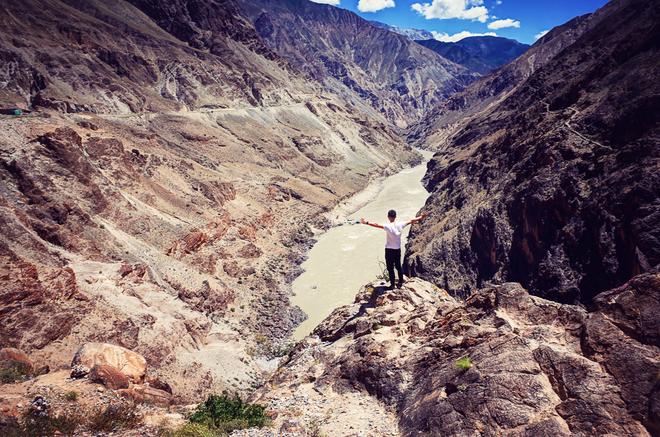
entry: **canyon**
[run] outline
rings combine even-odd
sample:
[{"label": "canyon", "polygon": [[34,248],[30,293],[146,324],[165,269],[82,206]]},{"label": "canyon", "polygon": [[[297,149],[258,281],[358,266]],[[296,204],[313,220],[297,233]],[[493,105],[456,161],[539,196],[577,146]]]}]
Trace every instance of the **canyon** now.
[{"label": "canyon", "polygon": [[[518,51],[494,60],[488,50],[445,55],[342,9],[307,1],[217,0],[30,0],[0,5],[0,107],[23,109],[21,116],[0,115],[0,362],[29,363],[31,379],[0,385],[0,432],[47,391],[55,409],[67,408],[66,393],[76,389],[85,405],[104,405],[125,397],[143,405],[143,423],[116,435],[149,435],[184,424],[195,404],[226,390],[267,408],[270,427],[236,431],[231,435],[654,435],[660,432],[660,345],[658,338],[660,211],[658,4],[649,0],[612,0],[599,10],[556,27],[517,57]],[[318,236],[353,214],[369,185],[423,163],[421,150],[432,152],[423,181],[429,196],[421,210],[429,217],[411,228],[403,264],[409,279],[401,289],[386,291],[379,282],[356,285],[354,302],[345,301],[296,344],[290,337],[306,316],[292,301],[292,285]],[[138,376],[114,372],[119,360],[138,362]],[[86,350],[98,350],[97,358],[80,367]]]}]

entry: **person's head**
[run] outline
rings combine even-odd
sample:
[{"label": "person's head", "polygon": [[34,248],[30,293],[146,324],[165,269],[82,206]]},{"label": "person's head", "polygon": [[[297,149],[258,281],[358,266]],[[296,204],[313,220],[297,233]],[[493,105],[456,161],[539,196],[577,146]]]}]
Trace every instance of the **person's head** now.
[{"label": "person's head", "polygon": [[390,222],[394,222],[396,218],[396,211],[392,209],[388,211],[387,216]]}]

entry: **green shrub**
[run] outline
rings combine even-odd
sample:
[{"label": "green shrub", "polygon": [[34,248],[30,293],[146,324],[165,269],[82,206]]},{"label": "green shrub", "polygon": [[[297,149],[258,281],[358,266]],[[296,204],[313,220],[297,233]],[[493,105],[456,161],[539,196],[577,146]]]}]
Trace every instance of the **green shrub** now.
[{"label": "green shrub", "polygon": [[77,400],[79,395],[78,396],[78,392],[74,391],[69,391],[65,393],[64,398],[68,401],[73,402]]},{"label": "green shrub", "polygon": [[456,367],[460,369],[461,370],[466,371],[468,370],[472,367],[472,363],[470,358],[468,357],[462,357],[455,362]]},{"label": "green shrub", "polygon": [[265,413],[265,407],[260,405],[243,402],[237,394],[231,397],[225,391],[221,396],[215,395],[211,395],[204,403],[199,405],[197,409],[190,418],[190,422],[204,425],[215,430],[228,433],[234,430],[252,427],[262,427],[268,424],[269,420]]},{"label": "green shrub", "polygon": [[14,382],[27,380],[32,375],[30,367],[23,363],[17,362],[10,362],[7,366],[0,368],[0,382],[3,383],[14,383]]}]

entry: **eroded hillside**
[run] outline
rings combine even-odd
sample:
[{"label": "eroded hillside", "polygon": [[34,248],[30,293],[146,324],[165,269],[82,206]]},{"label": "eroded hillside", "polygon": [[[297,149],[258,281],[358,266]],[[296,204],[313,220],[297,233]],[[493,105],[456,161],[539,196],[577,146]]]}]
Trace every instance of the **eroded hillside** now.
[{"label": "eroded hillside", "polygon": [[311,239],[307,223],[325,226],[320,214],[362,187],[373,177],[395,171],[419,159],[378,112],[358,99],[349,101],[330,93],[266,47],[250,22],[241,16],[234,2],[206,2],[203,15],[192,3],[104,2],[38,1],[3,4],[1,42],[3,86],[0,90],[2,107],[23,107],[33,112],[21,117],[2,116],[0,150],[2,244],[2,316],[0,343],[20,348],[54,368],[66,365],[79,344],[93,340],[115,343],[141,352],[182,399],[198,399],[205,394],[226,388],[244,390],[259,382],[261,371],[247,351],[261,335],[275,342],[283,340],[303,315],[289,304],[287,288]]}]

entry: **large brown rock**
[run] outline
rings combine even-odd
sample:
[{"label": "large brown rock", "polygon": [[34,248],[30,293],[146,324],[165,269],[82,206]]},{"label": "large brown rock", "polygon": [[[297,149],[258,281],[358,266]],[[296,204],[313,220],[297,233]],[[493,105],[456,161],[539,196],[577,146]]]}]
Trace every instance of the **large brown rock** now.
[{"label": "large brown rock", "polygon": [[71,366],[83,366],[91,370],[98,365],[109,366],[117,370],[133,382],[141,382],[145,376],[147,365],[146,359],[143,356],[123,347],[106,343],[86,343],[77,350],[72,362]]},{"label": "large brown rock", "polygon": [[89,379],[93,382],[99,383],[110,389],[116,390],[129,388],[130,384],[129,378],[119,370],[116,368],[108,365],[100,364],[96,364],[91,370],[89,374]]}]

